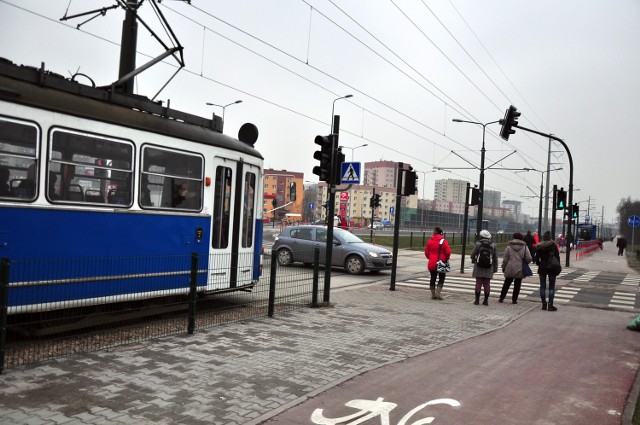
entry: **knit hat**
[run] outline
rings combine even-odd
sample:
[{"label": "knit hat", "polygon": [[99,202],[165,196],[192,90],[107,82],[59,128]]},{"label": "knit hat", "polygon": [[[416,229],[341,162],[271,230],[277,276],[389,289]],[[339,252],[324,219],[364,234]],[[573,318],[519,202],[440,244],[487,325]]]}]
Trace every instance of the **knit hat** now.
[{"label": "knit hat", "polygon": [[551,239],[551,235],[550,231],[545,231],[543,235],[543,240],[546,241],[550,241]]},{"label": "knit hat", "polygon": [[491,239],[491,235],[489,231],[485,230],[482,230],[479,235],[481,238],[490,239]]},{"label": "knit hat", "polygon": [[523,235],[521,233],[517,232],[513,234],[513,238],[518,240],[522,240],[523,239]]}]

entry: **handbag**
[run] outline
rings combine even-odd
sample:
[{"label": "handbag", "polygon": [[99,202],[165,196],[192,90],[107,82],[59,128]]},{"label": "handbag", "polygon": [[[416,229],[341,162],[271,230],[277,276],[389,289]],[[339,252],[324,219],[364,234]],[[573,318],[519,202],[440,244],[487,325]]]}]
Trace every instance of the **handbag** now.
[{"label": "handbag", "polygon": [[560,263],[553,253],[550,256],[548,261],[546,265],[546,269],[548,274],[555,276],[559,275],[562,270]]},{"label": "handbag", "polygon": [[525,260],[523,260],[522,265],[523,276],[526,277],[533,276],[533,274],[532,270],[529,265]]},{"label": "handbag", "polygon": [[438,255],[438,260],[436,264],[436,271],[439,273],[446,273],[450,271],[451,271],[450,263],[449,260],[445,261],[439,260],[440,256],[441,248],[444,241],[442,238],[439,244]]}]

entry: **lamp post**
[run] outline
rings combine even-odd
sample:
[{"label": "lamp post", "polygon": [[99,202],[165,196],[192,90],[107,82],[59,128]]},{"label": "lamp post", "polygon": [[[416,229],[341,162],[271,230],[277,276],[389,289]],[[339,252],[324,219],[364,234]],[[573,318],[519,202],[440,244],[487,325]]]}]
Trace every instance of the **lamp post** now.
[{"label": "lamp post", "polygon": [[353,97],[352,93],[335,99],[332,105],[331,124],[331,133],[333,136],[334,132],[334,118],[335,102],[341,99],[345,99]]},{"label": "lamp post", "polygon": [[352,154],[351,159],[352,163],[354,160],[354,150],[358,149],[359,148],[368,146],[368,144],[362,144],[362,145],[354,147],[341,146],[343,147],[343,148],[352,150]]},{"label": "lamp post", "polygon": [[[226,107],[236,104],[242,103],[242,100],[236,100],[236,101],[225,105],[221,105],[208,102],[207,101],[206,105],[211,106],[217,106],[222,108],[222,117],[223,125],[224,127],[224,123],[225,111]],[[213,119],[215,119],[215,111],[213,114]]]},{"label": "lamp post", "polygon": [[483,132],[481,154],[480,174],[479,185],[480,196],[478,204],[477,213],[477,219],[476,238],[479,237],[479,234],[482,229],[483,212],[484,198],[484,188],[485,154],[485,142],[486,126],[490,124],[498,123],[499,120],[486,123],[477,122],[458,119],[453,119],[452,122],[467,123],[481,125],[483,128]]}]

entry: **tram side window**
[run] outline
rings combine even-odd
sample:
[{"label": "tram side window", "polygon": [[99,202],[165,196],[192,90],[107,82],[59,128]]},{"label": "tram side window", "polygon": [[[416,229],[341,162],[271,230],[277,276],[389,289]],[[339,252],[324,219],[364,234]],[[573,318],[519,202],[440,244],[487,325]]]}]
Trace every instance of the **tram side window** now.
[{"label": "tram side window", "polygon": [[202,210],[202,203],[204,167],[204,160],[201,155],[148,146],[143,146],[139,193],[140,197],[139,201],[142,208],[153,208],[198,211]]},{"label": "tram side window", "polygon": [[47,181],[47,198],[54,203],[64,203],[107,204],[111,207],[129,207],[132,202],[132,191],[133,159],[134,151],[132,143],[68,130],[55,129],[52,133],[49,155]]},{"label": "tram side window", "polygon": [[214,200],[212,234],[212,247],[215,249],[222,249],[228,246],[230,226],[230,219],[232,179],[233,176],[232,169],[228,167],[218,166],[216,170],[215,179],[215,189]]},{"label": "tram side window", "polygon": [[241,227],[242,225],[242,248],[251,247],[253,244],[254,222],[255,212],[255,195],[256,175],[253,173],[246,173],[245,178],[243,196],[243,210]]},{"label": "tram side window", "polygon": [[39,130],[35,125],[7,119],[0,119],[0,198],[9,198],[26,201],[34,200],[37,193],[38,169],[38,152]]}]

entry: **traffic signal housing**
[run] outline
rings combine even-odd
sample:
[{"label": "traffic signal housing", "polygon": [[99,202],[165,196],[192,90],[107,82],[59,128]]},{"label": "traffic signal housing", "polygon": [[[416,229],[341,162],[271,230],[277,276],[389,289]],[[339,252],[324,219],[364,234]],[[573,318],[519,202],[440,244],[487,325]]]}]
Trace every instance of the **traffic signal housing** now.
[{"label": "traffic signal housing", "polygon": [[417,172],[410,170],[405,172],[405,178],[404,191],[403,195],[407,196],[417,194],[417,185],[418,179]]},{"label": "traffic signal housing", "polygon": [[318,176],[320,181],[324,181],[331,184],[331,161],[333,150],[333,139],[332,135],[324,136],[317,135],[314,141],[315,144],[320,145],[320,150],[316,151],[313,157],[319,161],[319,164],[313,168],[312,172]]},{"label": "traffic signal housing", "polygon": [[370,205],[372,209],[378,208],[381,206],[381,202],[380,201],[381,195],[379,194],[375,194],[370,200]]},{"label": "traffic signal housing", "polygon": [[572,217],[573,219],[577,219],[579,215],[579,205],[577,204],[573,204],[573,206],[571,210],[572,212]]},{"label": "traffic signal housing", "polygon": [[470,190],[472,190],[471,197],[470,206],[480,205],[479,204],[480,196],[480,192],[479,188],[475,187]]},{"label": "traffic signal housing", "polygon": [[561,188],[556,191],[556,210],[563,210],[567,207],[566,202],[567,193]]},{"label": "traffic signal housing", "polygon": [[510,107],[506,110],[504,118],[499,122],[503,125],[500,132],[500,136],[505,140],[508,140],[510,135],[516,132],[512,127],[518,125],[518,119],[521,115],[517,108],[510,104]]},{"label": "traffic signal housing", "polygon": [[346,155],[342,153],[342,149],[340,146],[337,151],[336,157],[334,163],[334,171],[333,176],[334,180],[332,183],[337,185],[341,183],[341,165],[346,161],[345,156]]}]

